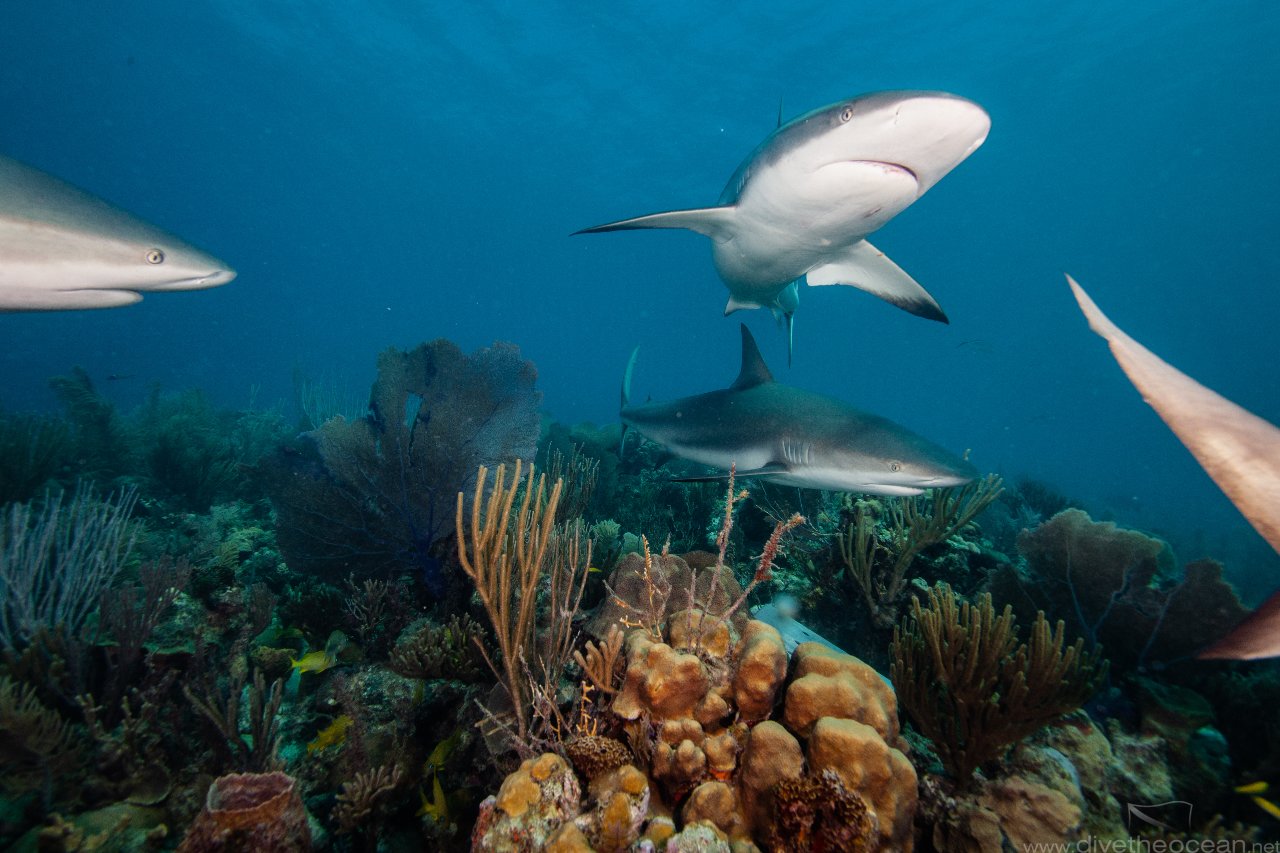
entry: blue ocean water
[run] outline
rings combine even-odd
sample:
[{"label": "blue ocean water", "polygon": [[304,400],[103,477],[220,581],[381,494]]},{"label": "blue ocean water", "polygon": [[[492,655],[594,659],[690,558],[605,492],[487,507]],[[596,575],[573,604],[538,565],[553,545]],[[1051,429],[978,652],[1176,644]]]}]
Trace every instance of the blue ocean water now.
[{"label": "blue ocean water", "polygon": [[[214,2],[90,4],[58,0],[11,0],[0,15],[0,151],[67,179],[206,248],[239,269],[239,279],[217,290],[157,296],[118,311],[0,315],[0,404],[7,409],[54,409],[47,379],[81,364],[121,406],[141,401],[152,382],[172,391],[198,386],[227,407],[291,400],[293,368],[354,388],[367,387],[378,351],[444,336],[469,349],[511,339],[538,365],[547,413],[561,421],[614,420],[623,365],[632,346],[643,345],[635,392],[661,399],[726,385],[738,371],[738,319],[745,316],[779,378],[885,415],[1009,478],[1036,477],[1088,502],[1097,514],[1165,534],[1184,557],[1225,557],[1233,574],[1273,588],[1277,561],[1133,390],[1080,316],[1061,275],[1069,270],[1120,325],[1171,363],[1268,420],[1280,423],[1280,366],[1276,358],[1280,149],[1280,8],[1270,3],[761,3],[624,3]],[[862,293],[842,288],[808,289],[800,297],[795,367],[786,370],[785,337],[764,312],[722,317],[725,296],[703,238],[678,231],[569,237],[578,228],[649,211],[711,204],[738,163],[775,125],[779,101],[787,117],[859,92],[889,88],[947,89],[982,103],[994,120],[987,144],[873,239],[939,299],[952,325],[922,322]]]}]

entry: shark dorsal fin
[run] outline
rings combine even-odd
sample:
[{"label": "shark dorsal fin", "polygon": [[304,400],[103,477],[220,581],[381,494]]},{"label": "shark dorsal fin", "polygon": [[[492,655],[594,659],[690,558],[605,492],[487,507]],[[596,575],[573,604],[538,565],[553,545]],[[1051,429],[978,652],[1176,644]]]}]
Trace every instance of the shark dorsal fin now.
[{"label": "shark dorsal fin", "polygon": [[740,372],[737,378],[729,389],[737,391],[746,390],[756,386],[775,381],[763,359],[752,334],[745,324],[741,324],[742,346],[742,360]]}]

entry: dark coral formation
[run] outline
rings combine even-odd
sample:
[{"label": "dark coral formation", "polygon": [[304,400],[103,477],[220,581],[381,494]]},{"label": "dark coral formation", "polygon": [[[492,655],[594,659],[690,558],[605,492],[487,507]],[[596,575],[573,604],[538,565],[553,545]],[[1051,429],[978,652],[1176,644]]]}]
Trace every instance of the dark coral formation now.
[{"label": "dark coral formation", "polygon": [[1223,579],[1221,565],[1209,559],[1186,564],[1179,578],[1168,546],[1160,540],[1107,522],[1095,522],[1082,510],[1068,509],[1019,536],[1018,547],[1026,559],[1026,576],[1019,575],[1011,568],[993,580],[992,591],[997,602],[1010,604],[1022,618],[1030,620],[1037,609],[1065,622],[1071,635],[1084,637],[1091,647],[1101,645],[1116,671],[1127,671],[1150,663],[1185,658],[1225,633],[1247,614],[1231,586]]},{"label": "dark coral formation", "polygon": [[585,734],[572,737],[564,742],[564,750],[574,767],[579,772],[589,781],[630,763],[634,760],[630,749],[620,741],[609,737]]},{"label": "dark coral formation", "polygon": [[1051,632],[1041,612],[1032,626],[1030,640],[1019,645],[1011,607],[997,617],[988,594],[981,597],[976,605],[959,601],[948,585],[930,588],[928,609],[914,599],[912,619],[893,635],[891,676],[901,702],[913,721],[932,742],[948,771],[963,783],[979,765],[999,755],[1008,746],[1083,703],[1094,694],[1107,675],[1107,667],[1095,654],[1085,654],[1083,639],[1066,648],[1063,622]]},{"label": "dark coral formation", "polygon": [[774,823],[769,840],[771,848],[781,853],[856,853],[871,849],[868,839],[873,829],[866,805],[858,795],[847,790],[835,772],[828,770],[816,775],[810,774],[797,779],[783,779],[774,789]]},{"label": "dark coral formation", "polygon": [[467,356],[448,340],[436,340],[406,352],[392,348],[380,354],[367,416],[351,421],[336,416],[300,438],[295,446],[265,459],[269,493],[278,513],[280,545],[293,568],[335,579],[411,570],[438,593],[443,591],[441,543],[452,535],[457,494],[473,485],[478,466],[533,458],[538,437],[540,393],[535,390],[536,369],[512,345],[499,343]]}]

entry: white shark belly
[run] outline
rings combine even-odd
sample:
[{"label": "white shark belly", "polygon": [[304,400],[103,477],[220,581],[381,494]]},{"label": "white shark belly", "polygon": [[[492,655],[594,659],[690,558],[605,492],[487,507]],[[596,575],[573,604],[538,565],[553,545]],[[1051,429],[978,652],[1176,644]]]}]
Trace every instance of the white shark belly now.
[{"label": "white shark belly", "polygon": [[749,447],[739,448],[723,448],[699,446],[674,442],[662,442],[667,449],[684,459],[727,471],[731,468],[741,471],[754,470],[763,467],[772,461],[772,456],[766,449]]},{"label": "white shark belly", "polygon": [[890,220],[917,199],[919,187],[913,175],[899,167],[874,161],[835,162],[811,172],[782,168],[750,184],[736,204],[734,237],[713,244],[716,267],[734,294],[766,305],[791,281],[839,256]]}]

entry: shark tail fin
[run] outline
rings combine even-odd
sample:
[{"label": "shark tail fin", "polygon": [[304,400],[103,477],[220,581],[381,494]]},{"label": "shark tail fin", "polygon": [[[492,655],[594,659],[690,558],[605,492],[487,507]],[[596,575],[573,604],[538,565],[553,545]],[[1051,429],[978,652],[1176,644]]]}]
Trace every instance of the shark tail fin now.
[{"label": "shark tail fin", "polygon": [[733,235],[736,217],[736,208],[731,206],[666,211],[612,222],[579,230],[573,234],[601,233],[622,230],[680,228],[694,231],[719,241],[727,240]]},{"label": "shark tail fin", "polygon": [[847,285],[866,291],[914,315],[946,323],[948,319],[934,298],[908,274],[884,254],[863,239],[857,243],[836,260],[815,268],[807,273],[806,280],[810,286]]},{"label": "shark tail fin", "polygon": [[[630,405],[630,398],[632,378],[639,350],[639,345],[632,352],[629,358],[625,370],[621,390],[620,410],[624,410]],[[622,457],[628,432],[628,426],[624,420],[622,426],[622,430],[619,447],[619,456]]]}]

